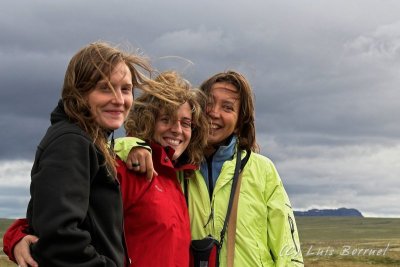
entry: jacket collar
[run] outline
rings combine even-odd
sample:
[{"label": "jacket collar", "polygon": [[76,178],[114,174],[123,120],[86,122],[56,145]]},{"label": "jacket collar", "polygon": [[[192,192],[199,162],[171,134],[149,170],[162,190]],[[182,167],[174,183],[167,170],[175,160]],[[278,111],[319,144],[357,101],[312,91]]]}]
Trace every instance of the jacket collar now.
[{"label": "jacket collar", "polygon": [[231,135],[231,136],[227,138],[227,140],[224,145],[219,146],[217,150],[215,152],[212,157],[213,161],[217,161],[222,162],[232,159],[235,153],[235,149],[237,141],[237,137],[235,135]]},{"label": "jacket collar", "polygon": [[156,170],[161,169],[159,168],[165,167],[174,168],[176,172],[177,171],[184,170],[195,170],[199,168],[195,165],[191,164],[186,161],[186,156],[185,158],[183,153],[177,161],[173,161],[172,158],[174,154],[174,149],[168,146],[167,147],[163,147],[159,144],[155,142],[151,141],[150,146],[152,150],[152,157],[154,166]]}]

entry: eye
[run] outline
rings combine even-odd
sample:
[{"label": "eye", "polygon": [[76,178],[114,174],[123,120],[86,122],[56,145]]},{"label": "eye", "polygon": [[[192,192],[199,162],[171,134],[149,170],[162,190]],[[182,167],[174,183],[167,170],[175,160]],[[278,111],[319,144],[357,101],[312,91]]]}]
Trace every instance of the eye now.
[{"label": "eye", "polygon": [[102,84],[98,86],[98,89],[102,91],[107,91],[105,92],[111,91],[110,87],[106,84]]},{"label": "eye", "polygon": [[133,92],[133,88],[129,86],[125,86],[127,87],[122,87],[121,90],[124,94],[131,94]]},{"label": "eye", "polygon": [[181,122],[181,126],[184,128],[191,128],[192,124],[191,120],[187,119],[182,120],[179,122]]},{"label": "eye", "polygon": [[223,105],[223,109],[226,111],[234,111],[234,109],[232,105]]},{"label": "eye", "polygon": [[167,124],[169,124],[170,120],[169,116],[161,116],[159,120],[164,123]]}]

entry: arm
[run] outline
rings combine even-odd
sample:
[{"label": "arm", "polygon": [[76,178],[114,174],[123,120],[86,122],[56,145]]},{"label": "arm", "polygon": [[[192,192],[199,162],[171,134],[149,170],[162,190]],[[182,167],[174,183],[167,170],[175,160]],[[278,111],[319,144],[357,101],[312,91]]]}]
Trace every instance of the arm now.
[{"label": "arm", "polygon": [[[141,173],[146,173],[147,180],[151,180],[153,176],[158,175],[154,168],[152,160],[151,151],[150,147],[146,143],[139,139],[134,137],[124,137],[115,139],[114,151],[118,156],[121,160],[125,162],[128,169],[140,172]],[[139,163],[139,166],[134,166],[133,163]]]},{"label": "arm", "polygon": [[81,227],[90,219],[89,202],[91,187],[91,179],[97,172],[99,168],[96,149],[90,141],[82,136],[75,134],[64,134],[53,141],[37,156],[41,159],[35,163],[32,172],[30,212],[28,212],[29,225],[40,240],[31,246],[31,252],[36,261],[47,266],[116,266],[115,262],[96,251],[91,242],[93,231]]},{"label": "arm", "polygon": [[274,189],[269,191],[267,198],[268,218],[267,222],[268,232],[268,244],[270,244],[270,249],[277,266],[304,266],[303,261],[298,234],[297,227],[289,199],[278,173],[275,168],[272,162],[270,162],[268,169],[267,187]]},{"label": "arm", "polygon": [[10,260],[16,262],[19,266],[24,267],[29,265],[34,266],[38,266],[31,256],[29,250],[30,244],[35,243],[38,238],[34,236],[27,234],[28,224],[27,219],[19,219],[14,221],[12,225],[7,229],[3,237],[3,249],[4,253],[8,256]]}]

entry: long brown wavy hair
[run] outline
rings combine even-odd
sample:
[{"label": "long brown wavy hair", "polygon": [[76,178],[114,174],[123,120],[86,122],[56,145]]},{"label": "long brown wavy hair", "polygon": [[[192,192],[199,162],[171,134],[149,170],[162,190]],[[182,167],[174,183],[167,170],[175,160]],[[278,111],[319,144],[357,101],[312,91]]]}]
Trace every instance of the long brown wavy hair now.
[{"label": "long brown wavy hair", "polygon": [[259,147],[256,141],[255,125],[255,121],[254,98],[252,89],[249,82],[247,80],[243,75],[235,71],[229,70],[229,71],[218,73],[214,75],[205,81],[200,85],[200,90],[204,92],[208,97],[210,94],[212,86],[216,83],[223,82],[228,83],[234,86],[238,91],[239,96],[240,100],[240,106],[238,119],[236,127],[236,132],[238,139],[239,147],[244,150],[250,150],[255,152],[259,152]]},{"label": "long brown wavy hair", "polygon": [[[126,64],[130,71],[132,76],[132,83],[134,87],[141,88],[146,91],[153,82],[145,75],[140,71],[145,71],[151,77],[152,69],[148,59],[136,52],[132,53],[123,50],[106,42],[94,42],[82,48],[72,57],[67,68],[62,89],[62,98],[65,111],[70,120],[78,124],[92,139],[94,143],[104,156],[106,165],[111,174],[116,175],[115,160],[114,154],[107,145],[107,132],[112,131],[109,129],[102,129],[90,112],[90,108],[86,99],[88,94],[93,90],[98,82],[102,80],[109,81],[112,72],[117,65],[122,62]],[[153,86],[156,92],[158,86]],[[111,89],[115,92],[111,86]]]},{"label": "long brown wavy hair", "polygon": [[153,140],[155,125],[160,112],[165,113],[175,117],[178,107],[186,102],[190,105],[192,112],[192,132],[191,139],[188,146],[182,155],[178,159],[178,161],[183,158],[187,159],[188,163],[199,165],[203,158],[203,152],[207,144],[208,130],[208,122],[201,107],[201,103],[205,103],[206,96],[200,91],[192,88],[189,82],[181,77],[176,71],[165,71],[155,78],[155,81],[164,86],[163,92],[165,92],[164,98],[157,97],[148,93],[144,93],[136,99],[133,107],[125,123],[125,128],[127,136],[134,136],[147,141]]}]

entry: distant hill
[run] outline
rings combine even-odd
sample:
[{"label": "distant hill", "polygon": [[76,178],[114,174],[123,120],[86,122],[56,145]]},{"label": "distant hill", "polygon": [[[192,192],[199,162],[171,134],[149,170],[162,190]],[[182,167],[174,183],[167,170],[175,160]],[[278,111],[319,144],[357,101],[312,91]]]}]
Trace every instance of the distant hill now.
[{"label": "distant hill", "polygon": [[294,211],[295,216],[339,216],[358,217],[364,217],[361,212],[356,209],[350,208],[351,209],[345,208],[340,208],[338,209],[313,209],[306,211]]}]

